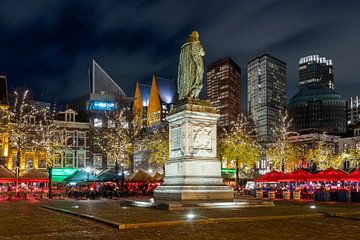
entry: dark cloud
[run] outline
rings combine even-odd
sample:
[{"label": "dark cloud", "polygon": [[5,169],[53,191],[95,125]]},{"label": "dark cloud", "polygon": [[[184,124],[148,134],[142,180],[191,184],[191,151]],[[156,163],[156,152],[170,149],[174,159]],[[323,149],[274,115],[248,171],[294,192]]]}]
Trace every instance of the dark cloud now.
[{"label": "dark cloud", "polygon": [[179,48],[190,32],[194,29],[198,30],[206,52],[205,62],[208,64],[224,56],[231,56],[242,68],[243,106],[246,107],[246,74],[247,62],[257,56],[267,52],[288,63],[288,92],[289,98],[297,92],[297,63],[300,57],[312,54],[319,54],[334,60],[336,74],[335,89],[346,98],[352,95],[360,95],[360,85],[358,69],[360,65],[359,54],[360,31],[358,25],[360,21],[360,1],[312,1],[308,0],[298,1],[279,0],[259,1],[99,1],[92,0],[76,1],[61,0],[57,1],[16,1],[10,0],[0,2],[0,71],[8,76],[10,86],[29,86],[39,94],[42,93],[49,98],[55,98],[65,101],[85,94],[88,90],[87,70],[92,58],[96,58],[103,67],[125,91],[129,96],[133,95],[135,81],[149,80],[152,74],[176,78]]}]

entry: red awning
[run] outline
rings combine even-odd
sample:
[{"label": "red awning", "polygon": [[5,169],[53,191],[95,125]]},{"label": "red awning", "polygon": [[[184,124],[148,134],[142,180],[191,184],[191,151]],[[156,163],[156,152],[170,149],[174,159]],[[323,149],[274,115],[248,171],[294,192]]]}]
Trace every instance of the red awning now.
[{"label": "red awning", "polygon": [[340,170],[337,170],[331,167],[328,168],[328,169],[321,171],[314,175],[309,179],[307,180],[312,181],[338,181],[344,179],[346,176],[347,178],[347,173],[344,172]]},{"label": "red awning", "polygon": [[299,169],[290,173],[286,174],[286,178],[283,180],[287,182],[296,181],[307,181],[307,180],[312,178],[314,175],[311,173],[301,169]]},{"label": "red awning", "polygon": [[3,183],[16,182],[16,178],[0,178],[0,183]]},{"label": "red awning", "polygon": [[272,170],[272,171],[258,177],[255,181],[258,182],[280,182],[286,179],[286,174],[285,174],[281,172],[275,171],[277,170]]},{"label": "red awning", "polygon": [[6,182],[6,183],[10,182],[14,182],[16,181],[16,177],[15,176],[11,171],[0,165],[0,182]]},{"label": "red awning", "polygon": [[343,178],[342,180],[347,181],[355,181],[360,182],[360,169],[355,171],[354,171],[348,175]]},{"label": "red awning", "polygon": [[20,177],[18,181],[21,182],[48,182],[49,180],[48,172],[43,170],[33,169],[31,169],[23,173]]}]

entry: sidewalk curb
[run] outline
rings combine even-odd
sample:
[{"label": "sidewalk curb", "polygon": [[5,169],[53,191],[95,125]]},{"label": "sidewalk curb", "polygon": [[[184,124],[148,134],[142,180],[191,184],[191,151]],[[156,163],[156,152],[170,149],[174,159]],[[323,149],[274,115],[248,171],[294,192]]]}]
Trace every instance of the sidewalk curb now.
[{"label": "sidewalk curb", "polygon": [[122,224],[121,228],[119,229],[132,229],[141,228],[160,227],[189,224],[206,224],[229,223],[238,222],[261,221],[266,221],[277,220],[297,218],[298,218],[321,217],[325,215],[322,214],[306,214],[302,215],[297,215],[277,216],[273,216],[251,217],[247,217],[225,218],[218,218],[200,219],[184,220],[174,221],[164,222],[166,221],[158,222],[141,223],[127,224]]},{"label": "sidewalk curb", "polygon": [[77,213],[76,212],[64,209],[52,207],[45,205],[44,205],[40,207],[53,211],[63,213],[70,215],[75,216],[86,219],[91,220],[96,222],[101,223],[114,228],[121,229],[122,224],[115,222],[111,221],[101,218],[90,215],[85,214]]},{"label": "sidewalk curb", "polygon": [[276,216],[268,216],[246,217],[222,218],[196,219],[187,220],[167,221],[150,222],[140,223],[126,223],[128,224],[119,223],[100,218],[90,215],[78,213],[69,210],[47,206],[46,204],[41,207],[49,210],[79,217],[94,221],[120,230],[131,229],[143,228],[160,227],[164,227],[177,225],[194,224],[211,224],[224,223],[239,222],[262,221],[266,221],[279,220],[299,218],[322,217],[327,216],[323,213],[301,214],[294,215]]}]

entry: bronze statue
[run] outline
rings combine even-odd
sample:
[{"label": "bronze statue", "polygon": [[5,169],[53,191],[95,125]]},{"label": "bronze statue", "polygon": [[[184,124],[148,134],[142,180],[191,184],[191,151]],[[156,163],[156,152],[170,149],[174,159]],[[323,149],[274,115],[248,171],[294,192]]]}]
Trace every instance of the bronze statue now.
[{"label": "bronze statue", "polygon": [[204,66],[202,57],[205,56],[205,52],[200,42],[199,38],[199,34],[197,31],[193,31],[189,36],[186,42],[182,45],[179,59],[178,72],[178,94],[179,100],[185,99],[187,98],[198,99],[203,85],[202,81],[203,81]]}]

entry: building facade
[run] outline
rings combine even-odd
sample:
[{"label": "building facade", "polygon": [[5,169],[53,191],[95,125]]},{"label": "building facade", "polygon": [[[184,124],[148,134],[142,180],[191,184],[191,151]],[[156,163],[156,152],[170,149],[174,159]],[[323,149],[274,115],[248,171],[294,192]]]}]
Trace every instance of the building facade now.
[{"label": "building facade", "polygon": [[316,55],[311,55],[300,59],[299,64],[299,91],[295,96],[290,99],[288,107],[289,113],[293,120],[293,130],[302,133],[321,132],[326,132],[330,134],[342,134],[346,132],[346,102],[342,97],[334,91],[334,69],[332,60]]},{"label": "building facade", "polygon": [[8,99],[7,84],[7,80],[6,76],[1,76],[0,74],[0,106],[4,106],[8,105]]},{"label": "building facade", "polygon": [[350,97],[347,104],[347,124],[350,125],[360,125],[360,96],[352,96],[354,97]]},{"label": "building facade", "polygon": [[[5,111],[8,111],[8,97],[7,84],[7,80],[6,76],[0,76],[0,117],[2,117],[2,114],[6,114]],[[2,132],[0,132],[0,165],[4,165],[5,161],[8,156],[9,149],[8,148],[8,136]],[[0,126],[1,131],[3,126]]]},{"label": "building facade", "polygon": [[257,134],[258,141],[264,144],[274,142],[274,129],[282,111],[285,111],[287,96],[286,98],[287,65],[286,63],[272,56],[266,54],[251,60],[248,64],[248,115],[253,120]]},{"label": "building facade", "polygon": [[220,115],[220,119],[218,121],[218,127],[226,127],[232,124],[231,123],[236,121],[238,117],[241,112],[241,69],[231,58],[227,57],[228,58],[221,59],[211,64],[207,68],[206,91],[207,97],[210,101],[213,107],[217,110]]},{"label": "building facade", "polygon": [[[92,167],[93,163],[90,160],[89,146],[90,146],[89,134],[90,124],[89,122],[80,122],[76,121],[76,117],[77,113],[73,109],[68,109],[64,111],[57,114],[57,119],[53,121],[56,128],[55,133],[59,140],[60,138],[61,145],[56,151],[55,156],[51,159],[53,168],[79,168]],[[98,168],[102,168],[102,164],[99,165]]]}]

